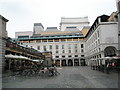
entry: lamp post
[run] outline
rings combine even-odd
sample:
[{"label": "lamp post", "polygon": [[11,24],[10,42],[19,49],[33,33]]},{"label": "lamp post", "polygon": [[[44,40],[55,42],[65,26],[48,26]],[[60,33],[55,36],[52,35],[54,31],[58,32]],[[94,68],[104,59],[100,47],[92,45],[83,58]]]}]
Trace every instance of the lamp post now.
[{"label": "lamp post", "polygon": [[120,55],[120,0],[116,0],[117,11],[118,19],[118,55]]}]

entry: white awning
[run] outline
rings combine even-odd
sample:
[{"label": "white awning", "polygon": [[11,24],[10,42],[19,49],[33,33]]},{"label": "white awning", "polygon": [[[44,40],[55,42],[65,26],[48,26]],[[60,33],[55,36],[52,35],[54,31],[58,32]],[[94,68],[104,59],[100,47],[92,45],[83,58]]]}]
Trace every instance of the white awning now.
[{"label": "white awning", "polygon": [[43,60],[34,59],[31,61],[40,62],[45,61]]},{"label": "white awning", "polygon": [[20,56],[9,54],[10,55],[5,55],[5,58],[9,58],[20,59],[31,60],[30,58],[22,56]]}]

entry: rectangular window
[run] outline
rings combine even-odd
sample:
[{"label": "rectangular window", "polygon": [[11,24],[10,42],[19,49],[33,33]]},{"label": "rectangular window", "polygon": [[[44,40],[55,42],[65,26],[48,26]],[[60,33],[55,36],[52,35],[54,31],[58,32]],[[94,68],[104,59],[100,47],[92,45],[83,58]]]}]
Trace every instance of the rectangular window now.
[{"label": "rectangular window", "polygon": [[37,50],[40,50],[40,46],[37,46]]},{"label": "rectangular window", "polygon": [[75,44],[75,48],[77,48],[77,44]]},{"label": "rectangular window", "polygon": [[70,55],[68,55],[68,57],[73,57]]},{"label": "rectangular window", "polygon": [[60,48],[58,47],[60,46],[56,45],[56,49]]},{"label": "rectangular window", "polygon": [[62,53],[65,53],[65,50],[62,50]]},{"label": "rectangular window", "polygon": [[98,38],[98,44],[100,44],[100,40]]},{"label": "rectangular window", "polygon": [[36,42],[33,40],[28,41],[31,43],[32,43]]},{"label": "rectangular window", "polygon": [[66,41],[66,39],[61,39],[61,43],[62,42]]},{"label": "rectangular window", "polygon": [[59,52],[60,51],[56,51],[57,55]]},{"label": "rectangular window", "polygon": [[99,36],[99,30],[98,32],[98,38]]},{"label": "rectangular window", "polygon": [[81,48],[84,48],[83,44],[81,44]]},{"label": "rectangular window", "polygon": [[61,56],[64,58],[65,58],[65,56]]},{"label": "rectangular window", "polygon": [[81,53],[85,52],[83,51],[85,50],[81,49]]},{"label": "rectangular window", "polygon": [[99,53],[101,51],[100,47],[99,49]]},{"label": "rectangular window", "polygon": [[97,33],[95,33],[95,37],[97,40]]},{"label": "rectangular window", "polygon": [[78,41],[78,39],[73,39],[73,41]]},{"label": "rectangular window", "polygon": [[41,42],[41,40],[36,40],[36,42]]},{"label": "rectangular window", "polygon": [[59,56],[56,56],[56,58],[59,58]]},{"label": "rectangular window", "polygon": [[75,55],[75,57],[78,57],[78,55]]},{"label": "rectangular window", "polygon": [[28,34],[27,36],[18,36],[18,38],[29,38]]},{"label": "rectangular window", "polygon": [[81,57],[84,57],[84,55],[81,55]]},{"label": "rectangular window", "polygon": [[49,45],[49,49],[52,49],[52,45]]},{"label": "rectangular window", "polygon": [[59,42],[59,39],[55,39],[54,42]]},{"label": "rectangular window", "polygon": [[67,51],[70,53],[71,53],[71,50]]},{"label": "rectangular window", "polygon": [[72,41],[72,39],[67,39],[67,41]]},{"label": "rectangular window", "polygon": [[49,40],[47,41],[49,42],[53,42],[53,39]]},{"label": "rectangular window", "polygon": [[64,45],[62,45],[62,49],[64,49]]},{"label": "rectangular window", "polygon": [[43,46],[43,50],[46,51],[46,46]]},{"label": "rectangular window", "polygon": [[42,40],[42,42],[47,42],[47,40]]}]

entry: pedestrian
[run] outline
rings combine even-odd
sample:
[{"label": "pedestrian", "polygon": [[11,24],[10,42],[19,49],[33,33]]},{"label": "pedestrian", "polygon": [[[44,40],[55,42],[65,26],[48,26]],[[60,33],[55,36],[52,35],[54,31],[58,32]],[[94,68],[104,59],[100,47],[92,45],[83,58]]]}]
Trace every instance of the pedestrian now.
[{"label": "pedestrian", "polygon": [[114,61],[112,64],[113,68],[115,65]]},{"label": "pedestrian", "polygon": [[107,74],[109,74],[110,69],[109,62],[106,67]]}]

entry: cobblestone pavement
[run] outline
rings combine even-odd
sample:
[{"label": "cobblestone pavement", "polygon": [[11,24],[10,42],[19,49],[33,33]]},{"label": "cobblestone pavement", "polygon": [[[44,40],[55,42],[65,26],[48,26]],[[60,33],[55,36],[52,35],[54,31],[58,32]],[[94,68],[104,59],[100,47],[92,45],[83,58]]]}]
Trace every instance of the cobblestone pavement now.
[{"label": "cobblestone pavement", "polygon": [[31,76],[33,77],[18,76],[14,76],[4,77],[3,80],[2,84],[3,88],[118,88],[118,74],[116,73],[110,72],[112,73],[108,74],[101,72],[93,70],[90,69],[92,68],[85,66],[80,66],[78,67],[61,67],[57,68],[60,73],[60,75],[51,77]]}]

